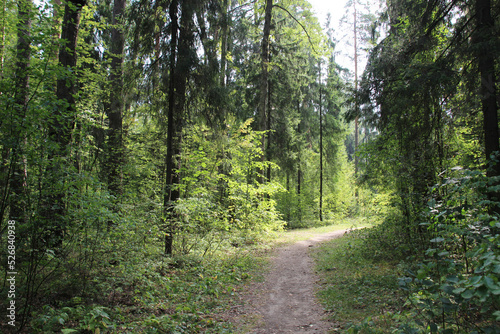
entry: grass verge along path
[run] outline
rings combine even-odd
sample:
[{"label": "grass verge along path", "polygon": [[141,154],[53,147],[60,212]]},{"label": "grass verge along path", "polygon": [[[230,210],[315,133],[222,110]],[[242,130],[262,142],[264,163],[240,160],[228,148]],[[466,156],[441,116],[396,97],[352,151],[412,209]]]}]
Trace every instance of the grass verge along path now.
[{"label": "grass verge along path", "polygon": [[341,238],[328,241],[313,249],[311,253],[315,259],[318,272],[321,278],[320,289],[316,294],[329,314],[330,320],[335,323],[334,333],[388,333],[398,315],[403,307],[404,299],[398,288],[398,276],[396,264],[382,260],[376,261],[365,258],[360,251],[361,244],[365,230],[355,230]]}]

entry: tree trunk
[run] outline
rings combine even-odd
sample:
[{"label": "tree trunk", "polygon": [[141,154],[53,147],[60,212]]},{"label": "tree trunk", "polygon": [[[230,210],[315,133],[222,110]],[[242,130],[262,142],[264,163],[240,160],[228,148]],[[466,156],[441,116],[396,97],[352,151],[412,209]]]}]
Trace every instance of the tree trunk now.
[{"label": "tree trunk", "polygon": [[179,26],[178,21],[179,4],[178,0],[173,0],[170,7],[171,29],[171,54],[170,63],[168,120],[167,137],[166,178],[166,187],[164,195],[164,214],[167,224],[165,234],[165,254],[172,255],[174,237],[176,226],[175,222],[174,203],[180,198],[180,192],[178,186],[180,183],[180,175],[178,171],[180,166],[180,159],[184,109],[186,97],[187,81],[193,64],[194,50],[193,52],[194,36],[194,30],[193,15],[195,11],[194,7],[196,2],[195,0],[181,2],[181,11],[182,15]]},{"label": "tree trunk", "polygon": [[359,143],[359,130],[358,107],[358,100],[357,96],[358,84],[358,63],[357,54],[358,56],[357,47],[357,20],[356,1],[353,2],[354,14],[354,22],[353,26],[354,34],[354,65],[355,97],[355,115],[356,113],[355,120],[355,177],[358,173],[359,161],[357,151]]},{"label": "tree trunk", "polygon": [[[267,130],[271,130],[271,84],[272,83],[268,82],[268,89],[267,110]],[[271,135],[272,137],[271,131],[268,131],[267,136],[266,158],[267,161],[271,161]],[[271,171],[272,169],[270,165],[267,169],[267,173],[266,182],[270,182],[271,180]]]},{"label": "tree trunk", "polygon": [[171,23],[171,40],[170,45],[171,49],[169,66],[170,70],[168,98],[167,133],[166,178],[166,188],[164,194],[164,214],[167,226],[165,233],[165,254],[171,255],[173,250],[174,222],[173,202],[179,197],[179,193],[175,186],[177,176],[174,171],[174,142],[175,130],[174,123],[175,75],[178,29],[178,0],[172,0],[170,5],[169,12]]},{"label": "tree trunk", "polygon": [[47,194],[43,204],[41,215],[50,233],[47,239],[48,246],[58,248],[62,246],[64,227],[63,223],[65,214],[64,191],[59,185],[64,177],[64,171],[67,167],[65,161],[70,155],[69,146],[73,129],[76,121],[76,106],[75,96],[77,92],[76,78],[74,74],[77,62],[76,50],[80,19],[82,9],[86,4],[86,0],[70,0],[65,6],[61,35],[62,45],[59,52],[59,64],[64,72],[57,80],[56,95],[60,105],[55,109],[52,120],[48,124],[48,136],[53,145],[48,156],[48,161],[46,185],[44,190]]},{"label": "tree trunk", "polygon": [[[355,141],[354,148],[355,158],[354,156],[355,162],[355,178],[359,177],[358,176],[359,162],[358,152],[359,140],[359,125],[358,108],[359,110],[358,97],[358,67],[357,36],[357,19],[356,0],[353,1],[354,15],[354,63],[355,97]],[[358,189],[355,185],[355,194],[356,202],[358,199]]]},{"label": "tree trunk", "polygon": [[319,147],[320,153],[320,189],[319,210],[319,218],[322,223],[323,219],[323,208],[322,204],[323,200],[323,131],[322,108],[322,94],[321,71],[321,64],[320,62],[319,73],[320,71],[319,76],[320,80],[319,85],[320,92],[319,97],[319,116],[320,138],[320,143]]},{"label": "tree trunk", "polygon": [[[266,0],[265,14],[263,35],[261,53],[261,68],[259,102],[257,119],[258,117],[258,127],[260,131],[264,131],[268,130],[266,122],[266,114],[268,95],[268,85],[269,49],[269,44],[271,27],[272,11],[273,5],[271,0]],[[261,141],[261,146],[263,154],[262,158],[263,163],[266,158],[266,137],[263,133]],[[263,183],[264,178],[262,174],[260,178],[260,183]],[[260,173],[264,173],[263,169]]]},{"label": "tree trunk", "polygon": [[24,193],[25,179],[26,175],[22,155],[22,147],[24,143],[25,134],[23,133],[24,121],[28,107],[29,97],[29,66],[31,54],[30,50],[31,40],[31,20],[30,15],[33,5],[32,0],[20,0],[18,3],[18,24],[17,59],[15,77],[15,92],[13,113],[10,118],[11,122],[11,131],[10,135],[14,141],[11,151],[10,201],[10,211],[9,220],[23,221],[26,205]]},{"label": "tree trunk", "polygon": [[[111,64],[110,81],[111,85],[110,100],[107,110],[107,114],[109,121],[109,126],[107,151],[107,170],[108,186],[110,194],[114,196],[116,201],[121,197],[123,191],[122,186],[122,168],[124,161],[124,153],[122,133],[122,125],[124,104],[123,87],[123,61],[125,38],[122,23],[123,16],[126,5],[126,0],[114,0],[113,17],[113,27],[111,31]],[[118,207],[115,207],[116,212]]]},{"label": "tree trunk", "polygon": [[[297,157],[298,155],[297,168],[297,190],[298,206],[298,210],[299,222],[301,222],[302,215],[301,196],[301,183],[302,179],[301,158],[301,148],[302,150],[301,143],[301,121],[300,119],[297,128],[297,132],[299,139],[298,150]],[[298,100],[297,104],[298,114],[301,118],[302,120],[300,108],[300,103]]]},{"label": "tree trunk", "polygon": [[[491,4],[490,0],[475,0],[477,27],[476,42],[479,46],[477,55],[479,72],[481,80],[481,87],[480,87],[482,111],[483,111],[484,145],[487,163],[491,162],[491,156],[494,152],[499,151],[499,140],[497,100],[495,68],[495,60],[493,46],[492,42],[496,39],[493,34],[494,24],[494,20],[491,14]],[[488,169],[487,176],[496,176],[500,175],[500,164],[496,164],[494,168]]]},{"label": "tree trunk", "polygon": [[227,64],[226,60],[227,54],[228,28],[229,30],[228,5],[228,0],[223,0],[221,12],[221,28],[222,32],[221,43],[221,52],[220,75],[220,86],[225,88],[226,84],[226,80],[227,70],[226,71]]},{"label": "tree trunk", "polygon": [[7,0],[3,0],[2,3],[2,16],[1,29],[0,60],[0,80],[3,79],[4,66],[5,52],[5,48],[6,20],[7,4]]}]

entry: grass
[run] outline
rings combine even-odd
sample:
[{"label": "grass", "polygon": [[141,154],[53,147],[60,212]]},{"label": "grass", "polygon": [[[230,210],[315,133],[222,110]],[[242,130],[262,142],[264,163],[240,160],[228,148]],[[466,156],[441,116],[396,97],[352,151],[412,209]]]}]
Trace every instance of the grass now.
[{"label": "grass", "polygon": [[[171,258],[161,256],[161,245],[150,244],[145,248],[128,246],[130,250],[115,265],[99,266],[89,276],[94,277],[85,292],[80,296],[51,305],[46,305],[34,314],[31,326],[32,333],[77,333],[222,333],[233,333],[232,325],[218,316],[229,308],[241,285],[250,281],[262,279],[270,252],[274,248],[302,240],[306,240],[320,234],[341,230],[360,227],[367,224],[358,220],[347,220],[339,224],[307,229],[301,229],[269,235],[266,239],[251,240],[247,243],[239,239],[236,247],[234,242],[226,242],[216,251],[207,256],[195,253]],[[318,254],[325,253],[318,260],[325,273],[330,273],[331,268],[327,261],[334,261],[338,267],[335,248],[329,249],[326,244]],[[359,291],[351,309],[359,310],[372,303],[363,291]],[[368,286],[366,277],[359,277],[355,286],[359,288]],[[349,293],[347,285],[342,293],[344,297]],[[364,317],[362,313],[351,321]],[[102,263],[115,263],[104,259]],[[326,290],[330,295],[334,289]],[[337,308],[332,304],[329,309]],[[349,264],[346,271],[354,264]],[[346,308],[345,313],[351,312]]]},{"label": "grass", "polygon": [[359,333],[389,333],[394,328],[395,320],[403,308],[404,298],[398,287],[398,271],[395,263],[378,259],[377,261],[366,258],[361,251],[362,245],[362,239],[366,229],[353,231],[342,238],[332,240],[323,244],[312,251],[321,279],[321,287],[317,293],[320,300],[329,313],[329,317],[336,325],[334,332]]}]

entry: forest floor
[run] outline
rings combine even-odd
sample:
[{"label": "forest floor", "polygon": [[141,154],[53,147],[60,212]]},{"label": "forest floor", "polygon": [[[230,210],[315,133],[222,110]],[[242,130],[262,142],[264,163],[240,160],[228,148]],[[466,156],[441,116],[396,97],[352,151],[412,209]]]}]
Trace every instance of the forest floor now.
[{"label": "forest floor", "polygon": [[318,278],[315,273],[313,259],[308,255],[310,247],[315,247],[318,243],[342,236],[347,230],[342,230],[314,235],[307,240],[300,241],[276,249],[271,257],[269,270],[263,274],[263,278],[248,285],[240,295],[234,306],[223,316],[229,321],[233,323],[239,333],[273,334],[282,333],[326,333],[334,327],[333,323],[325,320],[326,313],[315,297],[315,291]]}]

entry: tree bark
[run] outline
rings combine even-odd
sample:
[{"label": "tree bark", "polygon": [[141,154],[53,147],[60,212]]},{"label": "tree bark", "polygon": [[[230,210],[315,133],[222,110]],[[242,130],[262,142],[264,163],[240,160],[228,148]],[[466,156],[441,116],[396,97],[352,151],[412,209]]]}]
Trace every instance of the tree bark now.
[{"label": "tree bark", "polygon": [[[358,56],[357,47],[357,19],[356,0],[354,0],[353,4],[354,12],[354,67],[355,95],[355,145],[354,149],[355,153],[355,177],[359,176],[358,175],[359,164],[359,160],[357,152],[359,143],[359,128],[358,107],[359,109],[358,102],[357,92],[358,88],[358,61],[357,54]],[[357,197],[357,189],[356,191],[356,199]]]},{"label": "tree bark", "polygon": [[320,189],[319,210],[319,218],[322,223],[323,219],[323,204],[322,206],[323,198],[323,131],[322,108],[322,93],[321,70],[321,64],[320,62],[319,71],[319,76],[320,80],[319,85],[320,92],[319,97],[319,116],[320,138],[320,143],[319,147],[320,153]]},{"label": "tree bark", "polygon": [[193,58],[195,54],[193,50],[194,38],[194,30],[193,15],[195,11],[195,0],[181,2],[181,15],[180,26],[178,23],[179,1],[173,0],[170,7],[171,29],[171,49],[170,62],[168,119],[167,136],[166,179],[166,188],[164,194],[164,214],[167,224],[165,234],[165,254],[171,255],[173,251],[173,244],[176,227],[176,216],[174,210],[174,203],[180,198],[180,192],[178,186],[181,180],[179,171],[181,149],[182,133],[187,86],[187,81],[191,71],[193,63]]},{"label": "tree bark", "polygon": [[[268,71],[269,63],[269,44],[271,27],[272,11],[273,5],[272,0],[266,0],[265,14],[261,54],[261,68],[259,100],[258,111],[258,125],[259,131],[268,131],[266,119],[268,96],[268,80],[269,75]],[[263,163],[266,158],[266,137],[264,133],[261,138],[262,158]],[[260,176],[260,183],[264,183],[264,175]],[[264,170],[260,171],[263,174]]]},{"label": "tree bark", "polygon": [[227,63],[226,59],[227,55],[227,44],[228,38],[229,20],[228,11],[229,9],[228,4],[228,0],[223,0],[221,12],[221,28],[222,32],[221,41],[221,52],[220,75],[220,87],[226,87]]},{"label": "tree bark", "polygon": [[169,67],[170,71],[169,81],[167,125],[167,142],[166,165],[166,185],[164,195],[164,215],[166,220],[165,243],[164,253],[171,256],[173,249],[173,242],[175,225],[173,221],[175,219],[173,209],[173,202],[178,199],[179,193],[175,186],[177,179],[177,175],[174,170],[174,146],[175,126],[174,128],[175,105],[174,101],[175,97],[175,75],[178,31],[179,30],[178,21],[178,0],[172,0],[169,10],[171,24],[170,61]]},{"label": "tree bark", "polygon": [[24,119],[26,115],[29,101],[29,66],[31,55],[30,49],[31,41],[31,20],[30,15],[33,5],[32,0],[19,0],[18,5],[17,59],[15,75],[15,91],[13,112],[10,118],[10,124],[11,128],[10,136],[14,142],[11,148],[11,157],[10,194],[9,201],[10,209],[9,220],[23,221],[25,217],[26,204],[24,195],[25,191],[26,173],[24,166],[22,148],[25,136],[23,132],[24,124]]},{"label": "tree bark", "polygon": [[[272,92],[271,88],[271,84],[269,80],[268,82],[268,89],[267,110],[267,130],[271,130],[271,97]],[[267,161],[271,161],[271,147],[272,137],[271,131],[268,131],[267,135],[266,152],[266,159]],[[267,169],[266,182],[271,182],[271,173],[272,169],[270,165]]]},{"label": "tree bark", "polygon": [[3,79],[4,66],[5,52],[5,38],[6,30],[5,32],[6,24],[6,23],[7,1],[8,0],[3,0],[2,3],[2,16],[1,21],[2,19],[1,26],[2,24],[1,29],[0,60],[0,79]]},{"label": "tree bark", "polygon": [[297,160],[297,188],[298,208],[298,212],[299,220],[301,223],[302,216],[301,195],[301,184],[302,178],[301,157],[301,123],[302,117],[300,107],[300,103],[298,100],[297,104],[298,114],[301,117],[297,126],[297,133],[299,138]]},{"label": "tree bark", "polygon": [[[499,145],[498,113],[495,69],[495,61],[494,52],[492,44],[495,39],[493,34],[494,24],[494,20],[491,14],[491,4],[490,0],[476,0],[476,18],[477,24],[476,39],[478,53],[477,54],[478,67],[481,80],[481,85],[480,89],[482,110],[483,114],[484,144],[486,159],[487,163],[491,162],[491,155],[500,150]],[[487,172],[487,176],[496,176],[500,175],[500,164],[496,164],[493,168],[489,168]]]},{"label": "tree bark", "polygon": [[57,80],[56,96],[60,104],[55,110],[52,118],[48,123],[48,136],[53,145],[48,155],[47,177],[44,191],[47,192],[43,205],[41,215],[50,233],[47,237],[46,242],[48,246],[57,248],[61,247],[65,228],[63,223],[66,210],[64,200],[65,196],[63,188],[59,185],[64,177],[64,171],[67,167],[67,160],[70,156],[70,145],[72,133],[76,120],[76,102],[75,97],[77,90],[75,71],[77,63],[77,56],[76,51],[80,20],[82,8],[86,5],[86,0],[70,0],[65,6],[61,35],[62,45],[59,52],[59,64],[64,72]]},{"label": "tree bark", "polygon": [[[126,5],[126,0],[114,0],[113,15],[113,27],[111,31],[111,62],[110,81],[111,85],[110,100],[107,110],[107,114],[109,121],[108,143],[107,147],[108,183],[108,187],[110,194],[114,196],[116,202],[121,196],[123,191],[122,186],[122,167],[124,162],[123,133],[122,125],[123,121],[124,98],[123,91],[123,62],[125,39],[122,23],[123,16]],[[116,212],[118,207],[115,207]]]}]

